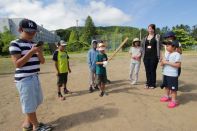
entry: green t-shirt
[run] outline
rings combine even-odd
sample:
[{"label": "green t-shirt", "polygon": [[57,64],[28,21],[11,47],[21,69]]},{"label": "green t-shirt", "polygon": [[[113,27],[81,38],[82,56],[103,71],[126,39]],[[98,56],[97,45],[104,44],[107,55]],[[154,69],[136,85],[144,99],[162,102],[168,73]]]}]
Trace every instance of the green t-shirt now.
[{"label": "green t-shirt", "polygon": [[59,51],[55,51],[54,55],[53,56],[53,60],[57,62],[58,63],[58,67],[59,73],[67,73],[68,71],[68,61],[69,57],[67,53],[68,52],[63,51],[65,52]]},{"label": "green t-shirt", "polygon": [[[103,67],[103,65],[99,64],[100,65],[96,65],[96,74],[99,75],[101,74],[106,75],[106,69],[107,68]],[[96,62],[101,62],[109,60],[108,59],[106,54],[99,53],[96,58]]]}]

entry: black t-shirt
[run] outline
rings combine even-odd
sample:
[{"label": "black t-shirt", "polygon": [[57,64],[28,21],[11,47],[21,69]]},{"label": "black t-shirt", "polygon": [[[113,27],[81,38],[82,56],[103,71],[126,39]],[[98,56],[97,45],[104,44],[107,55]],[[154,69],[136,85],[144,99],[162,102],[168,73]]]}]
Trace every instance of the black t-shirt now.
[{"label": "black t-shirt", "polygon": [[152,59],[157,58],[157,41],[155,37],[155,36],[150,40],[146,39],[145,42],[145,53],[144,57],[145,59],[148,58],[154,58]]}]

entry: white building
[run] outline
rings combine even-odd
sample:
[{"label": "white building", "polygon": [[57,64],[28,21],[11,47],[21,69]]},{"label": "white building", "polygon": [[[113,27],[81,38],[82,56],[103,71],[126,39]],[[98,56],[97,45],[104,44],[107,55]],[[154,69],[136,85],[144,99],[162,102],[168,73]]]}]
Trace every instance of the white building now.
[{"label": "white building", "polygon": [[[34,40],[35,42],[42,41],[46,42],[50,44],[53,44],[59,41],[60,41],[60,37],[56,34],[55,34],[54,30],[53,32],[51,32],[41,26],[38,25],[38,28],[40,32],[38,32],[34,38]],[[3,32],[5,28],[6,27],[9,31],[10,29],[11,33],[17,37],[19,36],[18,27],[19,29],[19,22],[24,18],[0,18],[0,32]]]}]

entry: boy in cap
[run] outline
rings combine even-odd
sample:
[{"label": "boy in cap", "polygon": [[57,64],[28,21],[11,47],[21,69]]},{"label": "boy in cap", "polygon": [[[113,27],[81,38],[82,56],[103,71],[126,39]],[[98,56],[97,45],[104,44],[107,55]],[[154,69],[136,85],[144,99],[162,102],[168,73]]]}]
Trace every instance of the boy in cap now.
[{"label": "boy in cap", "polygon": [[57,82],[58,90],[58,98],[60,98],[60,100],[65,100],[65,96],[64,98],[61,92],[61,87],[64,86],[64,94],[66,94],[70,92],[69,90],[68,92],[67,86],[67,82],[68,72],[71,73],[71,71],[69,63],[69,57],[66,51],[65,50],[67,43],[62,40],[60,41],[59,41],[57,45],[58,49],[54,52],[53,57],[54,63],[55,61],[55,66],[57,73],[56,73],[58,78]]},{"label": "boy in cap", "polygon": [[[176,37],[176,36],[174,32],[172,31],[168,31],[170,32],[166,32],[163,36],[164,39],[168,41],[168,40],[175,41],[176,40],[177,42]],[[178,46],[176,47],[176,51],[180,54],[182,54],[182,49],[181,44],[182,43],[178,42]],[[167,56],[169,53],[166,48],[166,45],[164,45],[165,53],[164,51],[164,56]],[[180,76],[181,72],[181,67],[179,67],[178,70],[178,76]],[[159,86],[163,89],[164,86],[162,84]]]},{"label": "boy in cap", "polygon": [[176,50],[177,47],[179,47],[179,45],[178,41],[175,41],[169,40],[164,43],[166,46],[166,50],[169,52],[161,62],[161,66],[163,66],[163,85],[165,88],[165,95],[159,100],[162,102],[169,102],[168,105],[169,108],[173,108],[177,106],[178,104],[176,100],[178,88],[178,68],[181,67],[181,56]]},{"label": "boy in cap", "polygon": [[99,52],[97,50],[97,41],[95,40],[93,40],[91,44],[92,45],[92,49],[89,50],[88,53],[87,59],[89,67],[90,76],[89,77],[90,84],[89,91],[91,93],[95,90],[93,89],[99,90],[99,89],[95,82],[96,76],[96,58]]},{"label": "boy in cap", "polygon": [[[168,40],[172,40],[172,41],[176,40],[176,36],[174,32],[172,31],[168,31],[170,32],[166,32],[164,35],[164,39]],[[182,43],[178,42],[178,47],[176,49],[177,52],[181,54],[182,54],[182,49],[181,44]],[[167,51],[165,47],[165,54],[169,52]]]},{"label": "boy in cap", "polygon": [[105,85],[107,81],[106,71],[106,67],[108,62],[107,61],[108,59],[106,54],[105,53],[105,49],[106,47],[104,43],[99,43],[98,46],[99,53],[96,58],[96,80],[99,87],[101,91],[100,96],[102,97],[105,93]]},{"label": "boy in cap", "polygon": [[27,115],[22,125],[24,131],[30,130],[41,131],[51,131],[53,127],[38,122],[37,118],[36,111],[39,105],[42,103],[43,99],[42,91],[40,85],[38,74],[40,70],[40,69],[39,65],[44,63],[45,61],[42,50],[42,46],[38,46],[34,45],[34,42],[32,41],[38,30],[37,28],[37,24],[33,21],[26,19],[24,19],[20,21],[19,26],[20,38],[15,40],[10,43],[9,51],[11,55],[12,60],[16,68],[15,74],[15,78],[16,86],[18,90],[23,113]]}]

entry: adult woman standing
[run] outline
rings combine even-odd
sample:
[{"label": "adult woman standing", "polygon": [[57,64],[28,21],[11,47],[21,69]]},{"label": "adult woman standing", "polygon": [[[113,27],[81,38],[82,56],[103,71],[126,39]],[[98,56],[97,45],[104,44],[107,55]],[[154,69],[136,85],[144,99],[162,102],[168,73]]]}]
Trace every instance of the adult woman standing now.
[{"label": "adult woman standing", "polygon": [[160,35],[158,34],[156,34],[156,28],[154,24],[150,24],[148,27],[148,34],[144,39],[142,42],[143,54],[143,60],[145,68],[146,74],[146,83],[145,88],[148,89],[148,88],[153,89],[156,87],[156,71],[158,63],[161,57],[161,48]]}]

